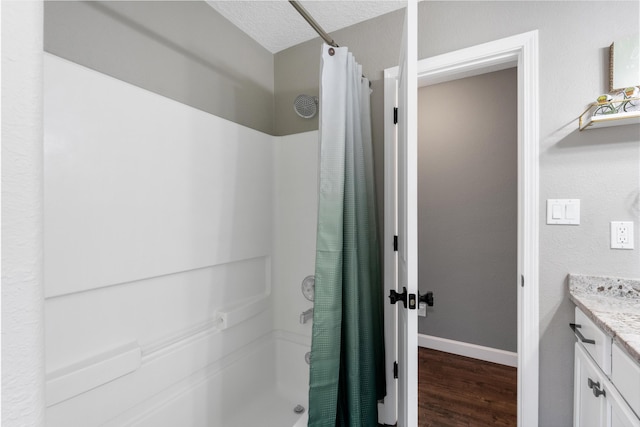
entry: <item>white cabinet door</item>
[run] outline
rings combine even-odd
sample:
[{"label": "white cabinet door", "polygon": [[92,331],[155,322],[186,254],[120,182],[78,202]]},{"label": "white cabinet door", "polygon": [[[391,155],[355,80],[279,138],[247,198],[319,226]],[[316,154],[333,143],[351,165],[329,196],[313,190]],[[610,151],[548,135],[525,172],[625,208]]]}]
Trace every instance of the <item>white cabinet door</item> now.
[{"label": "white cabinet door", "polygon": [[640,416],[640,364],[629,356],[616,342],[612,347],[611,362],[611,380],[620,394],[636,414]]},{"label": "white cabinet door", "polygon": [[640,427],[640,420],[631,409],[625,400],[613,386],[607,388],[607,400],[608,406],[607,408],[609,412],[608,418],[610,419],[610,427]]},{"label": "white cabinet door", "polygon": [[605,394],[601,393],[605,390],[605,377],[595,365],[580,344],[575,343],[574,406],[574,427],[604,427],[608,425],[607,420],[607,404]]}]

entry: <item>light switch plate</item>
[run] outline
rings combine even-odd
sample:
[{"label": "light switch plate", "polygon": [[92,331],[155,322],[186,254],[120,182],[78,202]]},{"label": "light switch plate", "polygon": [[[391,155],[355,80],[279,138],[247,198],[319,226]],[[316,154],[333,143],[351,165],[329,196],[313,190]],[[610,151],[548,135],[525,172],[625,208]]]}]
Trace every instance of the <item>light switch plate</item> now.
[{"label": "light switch plate", "polygon": [[634,249],[634,223],[630,221],[612,221],[610,226],[611,234],[611,249]]},{"label": "light switch plate", "polygon": [[580,199],[547,199],[547,224],[556,225],[580,225]]}]

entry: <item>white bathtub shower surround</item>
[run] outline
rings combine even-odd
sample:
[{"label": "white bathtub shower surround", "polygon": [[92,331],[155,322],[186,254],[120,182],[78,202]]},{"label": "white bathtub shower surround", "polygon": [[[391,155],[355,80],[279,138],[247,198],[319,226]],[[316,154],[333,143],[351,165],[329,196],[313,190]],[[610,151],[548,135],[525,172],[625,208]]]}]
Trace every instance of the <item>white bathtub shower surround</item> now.
[{"label": "white bathtub shower surround", "polygon": [[[293,426],[306,419],[308,379],[308,367],[304,359],[304,353],[310,349],[310,338],[282,331],[274,331],[239,350],[208,368],[206,374],[188,378],[164,392],[152,397],[133,411],[126,412],[106,423],[105,427],[135,426],[140,427],[207,426],[242,427],[254,426],[275,427]],[[295,414],[294,409],[298,404],[305,407],[304,414]]]},{"label": "white bathtub shower surround", "polygon": [[310,350],[311,323],[299,325],[299,314],[313,306],[300,292],[300,282],[314,270],[317,175],[317,132],[275,138],[227,121],[54,56],[45,53],[45,300],[47,395],[46,423],[50,426],[187,425],[191,426],[306,425],[305,416],[293,413],[295,405],[307,406],[308,368],[304,355]]},{"label": "white bathtub shower surround", "polygon": [[274,239],[273,260],[273,282],[281,285],[273,288],[275,328],[288,330],[304,335],[311,336],[312,322],[300,324],[300,317],[302,313],[313,307],[313,303],[305,298],[301,290],[301,284],[306,277],[315,273],[315,254],[317,219],[318,165],[319,148],[318,132],[314,131],[276,138],[274,149],[274,196],[275,200],[273,220]]},{"label": "white bathtub shower surround", "polygon": [[45,274],[45,292],[48,297],[266,255],[271,251],[271,222],[272,200],[271,169],[272,137],[201,111],[49,54],[45,54]]},{"label": "white bathtub shower surround", "polygon": [[146,279],[65,296],[47,299],[45,315],[46,328],[47,370],[48,374],[132,341],[137,341],[146,354],[171,345],[199,331],[203,323],[215,321],[217,313],[258,295],[264,296],[264,289],[269,287],[269,258],[262,257]]}]

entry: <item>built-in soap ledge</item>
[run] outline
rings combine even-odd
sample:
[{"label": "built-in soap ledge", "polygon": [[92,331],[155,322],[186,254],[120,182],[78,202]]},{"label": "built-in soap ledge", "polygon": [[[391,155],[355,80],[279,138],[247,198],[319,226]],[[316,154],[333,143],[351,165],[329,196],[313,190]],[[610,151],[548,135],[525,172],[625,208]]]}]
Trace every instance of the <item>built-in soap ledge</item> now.
[{"label": "built-in soap ledge", "polygon": [[141,365],[141,349],[136,340],[57,370],[46,375],[46,407],[52,406],[114,380],[137,370]]}]

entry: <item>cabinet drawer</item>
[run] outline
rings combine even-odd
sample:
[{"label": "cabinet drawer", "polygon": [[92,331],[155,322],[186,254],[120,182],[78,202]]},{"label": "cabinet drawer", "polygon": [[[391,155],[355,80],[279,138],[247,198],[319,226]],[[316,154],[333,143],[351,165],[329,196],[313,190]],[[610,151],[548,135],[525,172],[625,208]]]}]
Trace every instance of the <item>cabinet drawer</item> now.
[{"label": "cabinet drawer", "polygon": [[586,340],[592,340],[596,343],[588,343],[578,339],[588,353],[607,376],[611,375],[611,338],[592,321],[577,307],[575,309],[575,318],[576,330],[579,331]]},{"label": "cabinet drawer", "polygon": [[611,378],[613,383],[620,393],[628,403],[630,407],[634,410],[636,414],[640,414],[640,366],[633,360],[615,343],[612,349],[612,363]]}]

